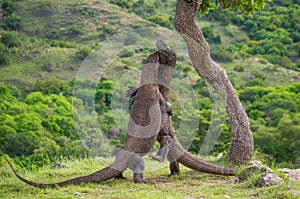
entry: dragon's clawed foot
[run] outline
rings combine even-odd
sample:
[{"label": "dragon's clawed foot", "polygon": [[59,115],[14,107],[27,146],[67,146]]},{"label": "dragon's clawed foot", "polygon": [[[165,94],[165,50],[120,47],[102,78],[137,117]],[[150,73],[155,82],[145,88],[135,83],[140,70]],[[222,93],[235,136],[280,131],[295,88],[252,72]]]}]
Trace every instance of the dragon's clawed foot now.
[{"label": "dragon's clawed foot", "polygon": [[157,161],[161,163],[163,162],[162,157],[158,155],[154,154],[150,154],[149,157],[152,158],[152,159]]}]

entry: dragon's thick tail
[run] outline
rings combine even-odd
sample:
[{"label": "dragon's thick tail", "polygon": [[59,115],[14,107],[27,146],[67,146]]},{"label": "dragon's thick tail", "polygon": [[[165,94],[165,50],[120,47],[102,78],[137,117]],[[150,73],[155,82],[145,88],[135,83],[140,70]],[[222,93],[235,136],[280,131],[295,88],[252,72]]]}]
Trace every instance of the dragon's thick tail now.
[{"label": "dragon's thick tail", "polygon": [[169,151],[171,158],[172,156],[174,160],[176,160],[185,166],[194,170],[207,173],[225,175],[235,175],[237,168],[231,168],[218,165],[205,161],[193,155],[184,149],[176,137],[175,140],[171,147],[170,152]]},{"label": "dragon's thick tail", "polygon": [[46,183],[39,183],[28,180],[19,175],[14,168],[8,159],[6,159],[6,160],[10,166],[16,176],[22,181],[29,185],[40,188],[51,188],[60,187],[73,184],[90,183],[99,183],[112,178],[117,177],[122,174],[122,171],[116,170],[110,167],[105,167],[105,168],[101,170],[85,176],[79,177],[64,181],[55,183],[48,184]]},{"label": "dragon's thick tail", "polygon": [[222,166],[207,162],[197,157],[186,151],[176,160],[187,167],[197,171],[202,172],[214,174],[227,175],[235,175],[235,174],[237,170],[236,168],[231,168]]}]

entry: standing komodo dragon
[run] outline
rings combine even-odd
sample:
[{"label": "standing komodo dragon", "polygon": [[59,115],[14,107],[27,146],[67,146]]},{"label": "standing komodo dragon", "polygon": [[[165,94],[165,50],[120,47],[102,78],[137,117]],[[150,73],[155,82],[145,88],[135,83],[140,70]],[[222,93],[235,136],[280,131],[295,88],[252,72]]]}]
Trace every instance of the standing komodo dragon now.
[{"label": "standing komodo dragon", "polygon": [[[175,133],[174,129],[172,125],[172,118],[171,120],[172,113],[170,109],[173,106],[168,105],[166,110],[168,115],[163,127],[160,131],[157,140],[160,144],[160,148],[157,154],[151,154],[150,157],[155,160],[162,162],[167,158],[170,163],[170,175],[176,174],[180,174],[179,163],[197,171],[215,174],[230,175],[234,175],[237,169],[233,168],[225,167],[210,163],[198,158],[190,153],[184,149],[178,140]],[[160,63],[157,83],[159,84],[159,89],[164,99],[168,102],[168,97],[171,78],[176,64],[176,55],[164,42],[160,41],[162,46],[161,49],[165,49],[160,53]],[[127,95],[135,99],[135,95],[139,89],[135,89],[132,87]]]},{"label": "standing komodo dragon", "polygon": [[49,184],[33,182],[22,177],[17,173],[9,161],[7,160],[13,171],[18,178],[29,185],[41,188],[51,187],[52,188],[64,186],[72,184],[93,183],[99,183],[109,179],[122,176],[123,171],[129,168],[134,172],[133,178],[135,183],[148,183],[143,179],[144,163],[142,156],[149,152],[157,138],[159,132],[163,128],[165,133],[164,138],[171,138],[171,142],[166,142],[168,148],[167,153],[168,159],[171,163],[177,161],[188,167],[198,171],[216,174],[229,175],[234,175],[236,169],[221,166],[206,162],[192,155],[183,148],[177,139],[172,127],[170,115],[167,115],[167,103],[164,99],[157,84],[154,83],[157,76],[160,58],[160,54],[164,52],[165,46],[161,42],[157,42],[158,51],[156,51],[147,58],[143,67],[140,87],[136,93],[132,107],[124,149],[119,152],[114,162],[110,165],[101,170],[88,175],[56,183]]},{"label": "standing komodo dragon", "polygon": [[113,178],[121,176],[123,171],[129,168],[134,172],[133,178],[135,183],[148,183],[143,180],[144,163],[142,156],[149,152],[153,145],[162,126],[162,121],[166,119],[166,114],[162,114],[161,107],[165,107],[165,102],[160,94],[158,86],[154,83],[157,78],[159,63],[160,43],[157,41],[157,46],[159,50],[154,52],[148,57],[143,66],[139,90],[137,91],[130,116],[124,149],[119,152],[114,162],[110,165],[101,170],[86,176],[76,178],[56,183],[49,184],[33,182],[22,177],[17,173],[8,160],[7,160],[13,171],[18,178],[29,185],[42,188],[48,187],[53,188],[59,185],[59,187],[72,184],[91,183],[98,183]]},{"label": "standing komodo dragon", "polygon": [[[168,117],[172,115],[172,105],[168,101],[168,97],[170,84],[172,77],[176,64],[176,53],[172,50],[168,46],[164,41],[158,40],[156,45],[159,45],[159,63],[158,76],[155,81],[159,86],[159,90],[163,98],[166,102],[166,112],[168,115]],[[150,157],[155,160],[162,162],[167,158],[168,151],[169,149],[168,144],[170,139],[171,139],[175,136],[174,130],[173,132],[174,134],[170,134],[170,133],[164,130],[165,127],[161,129],[158,135],[157,140],[160,144],[160,148],[157,154],[151,154]],[[180,174],[179,163],[174,159],[170,164],[170,176],[176,174]],[[133,101],[139,88],[131,87],[128,88],[126,96],[131,98],[129,106],[132,106]]]}]

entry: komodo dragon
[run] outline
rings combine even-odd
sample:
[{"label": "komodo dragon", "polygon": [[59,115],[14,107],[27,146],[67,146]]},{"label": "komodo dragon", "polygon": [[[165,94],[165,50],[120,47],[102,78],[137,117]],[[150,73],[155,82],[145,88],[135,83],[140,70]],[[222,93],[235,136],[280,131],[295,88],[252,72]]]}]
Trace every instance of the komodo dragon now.
[{"label": "komodo dragon", "polygon": [[165,103],[159,91],[158,85],[154,83],[157,76],[159,64],[160,42],[157,42],[158,51],[156,51],[148,57],[143,66],[139,90],[137,91],[130,116],[124,149],[123,149],[118,153],[114,162],[110,165],[101,170],[88,175],[56,183],[49,184],[33,182],[22,177],[17,173],[8,160],[7,160],[13,171],[18,178],[29,185],[42,188],[48,187],[53,188],[72,184],[91,183],[98,183],[116,177],[122,176],[122,172],[128,168],[134,171],[133,177],[135,183],[148,183],[143,180],[144,163],[142,156],[149,152],[153,145],[162,126],[162,121],[166,120],[166,114],[162,114],[161,109]]},{"label": "komodo dragon", "polygon": [[168,158],[170,162],[177,161],[188,167],[198,171],[216,174],[229,175],[234,175],[236,169],[221,166],[206,162],[192,155],[183,148],[177,139],[175,134],[171,127],[172,127],[170,116],[165,116],[166,111],[160,109],[162,107],[166,107],[166,101],[164,101],[157,84],[153,83],[155,78],[156,78],[159,64],[159,54],[166,46],[161,46],[159,42],[156,43],[159,50],[150,55],[143,66],[141,81],[141,85],[136,94],[132,107],[124,149],[119,152],[114,162],[110,165],[101,170],[88,175],[56,183],[49,184],[33,182],[22,177],[16,172],[11,163],[7,160],[15,175],[21,180],[29,185],[41,188],[52,188],[64,186],[72,184],[93,183],[99,183],[122,175],[123,171],[129,168],[134,172],[133,178],[135,183],[148,183],[143,179],[144,163],[142,156],[149,152],[158,136],[158,132],[161,130],[161,126],[166,129],[169,134],[174,136],[168,146]]},{"label": "komodo dragon", "polygon": [[[156,161],[163,162],[167,158],[170,163],[170,169],[171,171],[170,176],[176,173],[179,174],[180,172],[178,163],[180,163],[187,167],[197,171],[202,172],[214,174],[229,175],[234,175],[238,168],[232,168],[221,166],[211,163],[205,161],[193,155],[184,149],[180,143],[177,138],[173,127],[171,118],[172,114],[167,111],[168,115],[163,127],[159,133],[157,140],[160,144],[160,148],[156,154],[151,154],[150,157],[154,160],[158,160]],[[167,110],[169,109],[167,106]]]},{"label": "komodo dragon", "polygon": [[[170,163],[170,175],[177,173],[179,175],[180,171],[178,162],[192,169],[202,172],[210,173],[215,174],[230,175],[234,175],[237,169],[235,168],[224,167],[207,162],[191,154],[182,147],[176,136],[174,129],[172,125],[172,118],[171,120],[172,113],[170,109],[170,104],[167,108],[168,117],[166,121],[157,138],[157,140],[160,144],[160,148],[156,154],[151,154],[150,157],[155,160],[162,162],[167,158]],[[164,46],[165,51],[164,49],[163,53],[160,53],[160,63],[157,83],[159,84],[159,89],[161,93],[167,104],[169,91],[170,82],[172,77],[173,71],[175,67],[176,63],[176,55],[166,44],[162,42],[161,46]],[[131,87],[126,95],[134,98],[139,88],[135,88]],[[131,102],[135,100],[132,98]]]},{"label": "komodo dragon", "polygon": [[[160,40],[156,42],[158,42],[160,46],[159,61],[160,65],[159,66],[159,72],[157,77],[156,82],[159,86],[159,89],[162,95],[166,102],[167,113],[169,116],[172,115],[172,105],[168,101],[168,97],[170,84],[172,77],[176,64],[176,53],[169,48],[167,44]],[[163,162],[166,158],[169,150],[168,143],[174,136],[169,134],[169,132],[165,131],[162,128],[156,140],[160,143],[160,148],[156,155],[151,153],[150,158]],[[175,160],[170,163],[170,176],[176,174],[180,174],[179,163]],[[127,91],[126,96],[131,98],[130,101],[129,107],[131,107],[138,89],[134,87],[130,87]]]}]

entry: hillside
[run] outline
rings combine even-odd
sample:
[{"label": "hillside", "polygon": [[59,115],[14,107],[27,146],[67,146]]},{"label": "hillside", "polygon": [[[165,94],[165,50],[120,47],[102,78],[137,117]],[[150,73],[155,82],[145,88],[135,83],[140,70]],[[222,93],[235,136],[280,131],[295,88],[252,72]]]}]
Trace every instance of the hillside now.
[{"label": "hillside", "polygon": [[[106,2],[80,1],[47,1],[35,1],[31,2],[29,7],[27,1],[22,1],[15,3],[15,13],[22,18],[22,26],[18,32],[12,31],[10,37],[17,40],[18,42],[11,51],[9,63],[1,67],[1,81],[15,85],[26,91],[32,89],[38,79],[45,79],[53,77],[68,81],[72,80],[86,55],[95,46],[96,46],[107,37],[122,31],[128,30],[140,25],[145,26],[149,25],[150,23],[133,14],[125,12],[120,8]],[[7,31],[1,33],[4,35]]]},{"label": "hillside", "polygon": [[[83,60],[88,52],[106,39],[115,34],[136,28],[151,26],[152,27],[156,26],[154,22],[160,23],[165,20],[174,13],[175,1],[161,2],[165,6],[157,6],[156,2],[149,1],[143,6],[138,4],[124,10],[125,9],[103,1],[55,1],[47,2],[46,1],[32,1],[29,7],[27,1],[20,1],[15,3],[15,12],[22,20],[22,24],[17,32],[13,31],[7,37],[16,41],[12,45],[9,62],[0,68],[1,74],[0,81],[15,85],[21,88],[30,91],[33,87],[37,79],[45,79],[53,77],[69,81],[74,77]],[[241,82],[246,79],[244,74],[235,73],[233,65],[245,68],[245,72],[249,74],[259,71],[259,73],[267,78],[275,75],[280,78],[272,78],[265,81],[267,85],[274,86],[288,84],[292,82],[300,82],[299,73],[270,63],[264,58],[253,56],[253,58],[245,58],[237,57],[234,64],[223,65],[234,78],[238,78],[237,82]],[[249,45],[255,41],[250,39],[243,26],[238,26],[231,24],[224,26],[221,18],[220,22],[213,20],[206,20],[200,23],[202,27],[207,27],[203,33],[207,33],[207,40],[211,43],[212,53],[214,53],[214,49],[228,49],[242,45]],[[221,38],[220,43],[209,40],[215,36]],[[161,24],[168,28],[172,28],[170,21],[167,25]],[[9,31],[2,31],[2,34],[8,34]],[[249,44],[242,44],[245,40]],[[124,7],[122,3],[116,3],[120,5]],[[294,59],[296,65],[298,59]],[[143,7],[144,12],[140,12]],[[233,34],[238,37],[232,37]],[[270,75],[270,70],[273,71]]]}]

